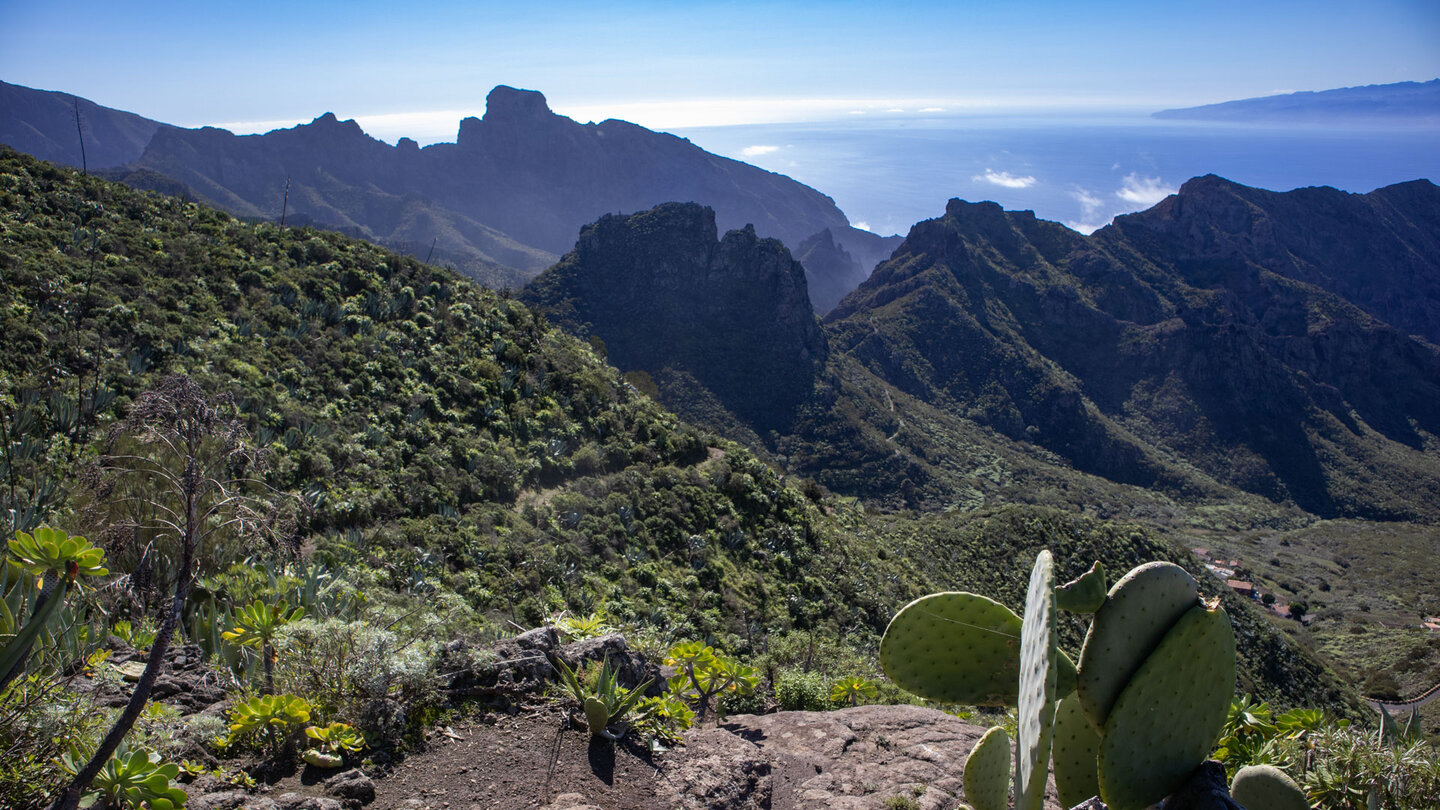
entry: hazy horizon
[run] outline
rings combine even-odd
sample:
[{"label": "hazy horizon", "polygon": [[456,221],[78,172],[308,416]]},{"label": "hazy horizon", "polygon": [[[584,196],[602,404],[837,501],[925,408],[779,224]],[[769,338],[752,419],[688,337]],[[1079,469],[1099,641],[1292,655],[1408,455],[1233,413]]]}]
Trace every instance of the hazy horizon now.
[{"label": "hazy horizon", "polygon": [[135,3],[64,0],[43,4],[0,0],[0,79],[31,87],[67,92],[170,124],[259,132],[308,121],[328,111],[391,143],[403,135],[424,143],[451,140],[461,117],[483,114],[485,93],[500,84],[542,91],[555,111],[581,122],[617,118],[660,130],[708,126],[843,120],[848,116],[1004,114],[1158,110],[1298,91],[1432,79],[1440,75],[1440,5],[1424,0],[1386,0],[1362,6],[1333,0],[1256,4],[1226,0],[1201,4],[1040,0],[1027,4],[900,2],[880,7],[852,2],[750,2],[675,4],[637,0],[605,5],[558,3],[539,8],[487,2],[417,3],[398,14],[390,3],[258,2],[218,8],[172,2]]}]

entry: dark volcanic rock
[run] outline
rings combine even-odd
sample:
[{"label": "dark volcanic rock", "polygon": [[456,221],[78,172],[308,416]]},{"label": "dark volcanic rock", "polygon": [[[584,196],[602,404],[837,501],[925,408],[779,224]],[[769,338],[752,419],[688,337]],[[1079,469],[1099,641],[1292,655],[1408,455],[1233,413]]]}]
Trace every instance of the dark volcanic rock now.
[{"label": "dark volcanic rock", "polygon": [[524,290],[523,299],[544,309],[569,332],[603,338],[610,362],[620,369],[658,372],[669,367],[693,375],[729,409],[758,430],[784,429],[798,404],[811,392],[815,375],[828,356],[828,346],[810,304],[803,270],[779,241],[760,238],[752,227],[730,232],[718,240],[714,212],[699,205],[671,203],[632,216],[606,216],[583,230],[573,251]]}]

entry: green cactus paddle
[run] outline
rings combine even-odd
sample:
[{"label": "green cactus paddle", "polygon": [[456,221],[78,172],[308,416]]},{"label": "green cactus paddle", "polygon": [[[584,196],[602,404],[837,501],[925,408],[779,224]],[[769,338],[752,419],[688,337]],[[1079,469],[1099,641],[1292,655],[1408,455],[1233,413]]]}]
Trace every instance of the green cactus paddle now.
[{"label": "green cactus paddle", "polygon": [[1235,639],[1227,614],[1217,607],[1195,606],[1183,615],[1143,663],[1113,705],[1103,730],[1098,765],[1101,798],[1113,810],[1140,810],[1160,800],[1178,788],[1207,757],[1223,726],[1235,688]]},{"label": "green cactus paddle", "polygon": [[997,726],[989,729],[982,737],[967,757],[963,773],[963,785],[966,799],[975,810],[1006,810],[1010,778],[1010,750],[1009,737],[1003,728]]},{"label": "green cactus paddle", "polygon": [[1016,810],[1038,810],[1042,805],[1051,747],[1055,709],[1058,656],[1057,611],[1055,604],[1053,558],[1049,550],[1041,550],[1037,556],[1027,590],[1026,613],[1022,628],[1017,708],[1016,784],[1015,797]]},{"label": "green cactus paddle", "polygon": [[1112,588],[1100,609],[1096,612],[1081,652],[1077,689],[1082,707],[1094,728],[1101,729],[1121,691],[1179,618],[1198,603],[1198,585],[1192,576],[1178,566],[1167,562],[1153,562],[1139,566],[1128,573]]}]

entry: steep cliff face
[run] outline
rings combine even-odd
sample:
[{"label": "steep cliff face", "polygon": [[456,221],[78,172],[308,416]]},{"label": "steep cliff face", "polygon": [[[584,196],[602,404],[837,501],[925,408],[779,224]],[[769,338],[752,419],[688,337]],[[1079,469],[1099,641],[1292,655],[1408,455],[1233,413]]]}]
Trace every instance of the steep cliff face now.
[{"label": "steep cliff face", "polygon": [[760,238],[752,227],[730,231],[719,239],[714,211],[699,205],[672,203],[630,216],[610,215],[583,229],[574,250],[528,286],[521,297],[542,309],[569,331],[603,338],[610,362],[619,368],[659,374],[667,369],[693,376],[728,409],[759,431],[783,428],[793,416],[794,409],[809,394],[828,354],[828,346],[808,299],[804,271],[778,240]]},{"label": "steep cliff face", "polygon": [[1440,431],[1440,350],[1418,334],[1432,329],[1440,226],[1434,185],[1414,183],[1357,196],[1319,188],[1280,194],[1245,188],[1216,178],[1199,178],[1153,210],[1123,218],[1089,238],[1024,213],[952,200],[944,217],[916,225],[899,250],[826,318],[833,345],[901,389],[1061,455],[1078,468],[1122,482],[1166,486],[1174,464],[1202,471],[1219,481],[1318,513],[1388,518],[1429,514],[1440,491],[1440,465],[1432,453]]},{"label": "steep cliff face", "polygon": [[794,254],[805,269],[812,302],[817,313],[825,315],[847,294],[861,283],[868,275],[868,270],[838,242],[830,230],[826,229],[801,242]]}]

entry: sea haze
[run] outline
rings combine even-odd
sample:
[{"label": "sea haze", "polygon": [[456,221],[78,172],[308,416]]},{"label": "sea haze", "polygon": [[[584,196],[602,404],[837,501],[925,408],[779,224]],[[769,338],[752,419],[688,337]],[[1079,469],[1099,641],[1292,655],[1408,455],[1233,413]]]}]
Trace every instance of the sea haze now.
[{"label": "sea haze", "polygon": [[785,174],[829,194],[856,225],[883,234],[905,234],[914,222],[942,215],[947,199],[992,200],[1009,209],[1027,209],[1086,233],[1109,222],[1113,216],[1150,207],[1191,177],[1213,173],[1246,185],[1279,191],[1324,184],[1357,193],[1416,178],[1440,179],[1440,128],[1279,126],[1156,120],[1135,113],[1102,117],[959,117],[857,119],[834,122],[730,126],[671,130],[707,150]]}]

